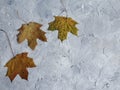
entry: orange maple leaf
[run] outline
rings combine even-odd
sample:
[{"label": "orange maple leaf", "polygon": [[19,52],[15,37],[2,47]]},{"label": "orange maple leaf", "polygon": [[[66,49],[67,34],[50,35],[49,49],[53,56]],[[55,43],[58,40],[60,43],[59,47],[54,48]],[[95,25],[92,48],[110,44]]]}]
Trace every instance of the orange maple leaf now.
[{"label": "orange maple leaf", "polygon": [[19,34],[17,36],[18,38],[17,39],[18,43],[20,43],[24,41],[26,38],[28,41],[28,46],[32,49],[34,50],[37,44],[37,43],[36,39],[38,38],[38,39],[43,41],[47,41],[47,39],[45,35],[45,32],[41,30],[40,29],[40,28],[42,25],[38,23],[34,22],[30,22],[27,24],[23,24],[19,30],[18,28]]},{"label": "orange maple leaf", "polygon": [[9,60],[6,64],[5,67],[9,67],[8,68],[6,75],[7,76],[8,76],[11,81],[12,82],[16,76],[17,74],[23,79],[28,80],[28,73],[27,68],[37,67],[36,66],[34,63],[32,58],[28,57],[27,56],[28,53],[27,52],[23,52],[25,53],[18,54],[14,57]]}]

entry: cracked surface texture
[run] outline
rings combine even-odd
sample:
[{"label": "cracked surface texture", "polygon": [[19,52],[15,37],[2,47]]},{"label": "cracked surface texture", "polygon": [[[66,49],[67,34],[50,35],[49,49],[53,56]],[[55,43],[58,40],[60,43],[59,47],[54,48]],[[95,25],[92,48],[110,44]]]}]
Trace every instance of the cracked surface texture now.
[{"label": "cracked surface texture", "polygon": [[[35,68],[28,69],[29,73],[28,81],[24,80],[23,81],[18,75],[11,84],[9,78],[5,76],[7,70],[4,66],[7,61],[12,58],[12,54],[9,47],[8,42],[3,32],[0,33],[0,90],[120,90],[120,0],[0,0],[0,28],[4,30],[8,33],[12,46],[15,55],[22,52],[28,52],[30,57],[33,58],[35,63],[38,66]],[[25,40],[22,44],[18,44],[16,40],[16,36],[18,33],[17,29],[19,29],[21,25],[25,23],[31,21],[37,22],[43,24],[42,28],[46,33],[46,37],[48,38],[48,42],[44,43],[38,40],[37,39],[38,45],[34,51],[33,51],[27,46],[27,42]],[[69,33],[68,35],[68,39],[62,42],[57,38],[57,31],[51,32],[47,30],[49,22],[53,21],[55,15],[65,15],[65,6],[67,11],[68,16],[71,17],[78,22],[77,28],[79,29],[79,33],[78,37],[74,36]]]}]

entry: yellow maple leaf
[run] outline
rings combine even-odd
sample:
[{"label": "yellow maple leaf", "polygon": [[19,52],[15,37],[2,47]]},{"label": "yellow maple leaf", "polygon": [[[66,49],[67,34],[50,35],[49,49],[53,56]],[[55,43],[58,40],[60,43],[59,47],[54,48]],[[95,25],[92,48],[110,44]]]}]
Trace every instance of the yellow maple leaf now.
[{"label": "yellow maple leaf", "polygon": [[37,43],[36,39],[38,38],[38,39],[43,41],[47,41],[47,39],[45,35],[45,32],[41,30],[40,29],[40,28],[42,25],[38,23],[34,22],[30,22],[27,24],[23,24],[19,30],[18,28],[19,34],[17,36],[18,38],[17,39],[18,43],[20,43],[24,41],[26,38],[28,41],[28,46],[32,49],[34,50],[37,44]]},{"label": "yellow maple leaf", "polygon": [[54,16],[55,18],[55,20],[49,23],[49,25],[48,30],[55,31],[53,30],[58,30],[58,38],[62,41],[68,38],[67,37],[68,32],[72,32],[71,33],[77,36],[78,34],[78,29],[74,26],[79,23],[76,22],[76,21],[69,17],[59,16]]},{"label": "yellow maple leaf", "polygon": [[37,67],[36,66],[34,63],[32,58],[28,57],[27,56],[28,53],[27,52],[23,52],[25,53],[18,54],[14,57],[9,60],[6,64],[5,67],[9,67],[8,68],[6,76],[8,76],[10,78],[11,82],[13,81],[17,74],[23,79],[28,80],[28,73],[27,68]]}]

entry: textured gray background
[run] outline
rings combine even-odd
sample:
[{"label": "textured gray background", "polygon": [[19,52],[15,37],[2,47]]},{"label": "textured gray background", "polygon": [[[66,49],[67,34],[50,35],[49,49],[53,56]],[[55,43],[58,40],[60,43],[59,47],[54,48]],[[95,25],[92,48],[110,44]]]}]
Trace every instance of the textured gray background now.
[{"label": "textured gray background", "polygon": [[[7,40],[3,32],[0,33],[0,90],[120,90],[120,0],[62,0],[64,1],[56,0],[0,0],[0,28],[4,29],[8,34],[15,54],[23,52],[29,52],[29,57],[32,57],[37,67],[29,69],[29,78],[28,76],[29,81],[22,80],[18,75],[11,84],[9,78],[5,76],[7,70],[4,66],[5,64],[12,56]],[[71,17],[78,22],[77,28],[79,29],[79,33],[78,38],[70,33],[68,35],[68,39],[61,43],[57,38],[57,31],[53,32],[47,31],[48,23],[54,20],[53,15],[59,15],[64,9],[63,4],[67,9],[69,18]],[[42,29],[47,32],[46,36],[47,36],[49,42],[42,42],[38,40],[38,45],[33,52],[27,45],[27,40],[20,44],[17,43],[16,38],[16,34],[18,34],[17,29],[21,27],[21,25],[25,23],[24,21],[28,22],[33,21],[43,24]],[[65,15],[65,12],[60,15]]]}]

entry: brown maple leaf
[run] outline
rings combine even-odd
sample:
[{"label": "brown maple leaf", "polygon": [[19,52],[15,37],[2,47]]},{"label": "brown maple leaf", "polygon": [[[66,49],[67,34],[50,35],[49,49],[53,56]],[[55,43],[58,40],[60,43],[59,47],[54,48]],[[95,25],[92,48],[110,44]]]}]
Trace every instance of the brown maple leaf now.
[{"label": "brown maple leaf", "polygon": [[17,74],[23,79],[28,80],[28,73],[27,68],[37,67],[36,66],[34,63],[32,58],[28,57],[27,56],[28,53],[27,52],[23,52],[25,53],[18,54],[14,57],[9,60],[6,64],[5,67],[9,67],[8,68],[6,76],[8,76],[10,78],[11,82],[13,81]]},{"label": "brown maple leaf", "polygon": [[68,32],[72,32],[71,33],[77,36],[78,34],[78,29],[74,26],[79,23],[76,22],[76,21],[69,17],[59,16],[54,16],[55,18],[55,20],[49,23],[49,25],[48,30],[55,31],[53,30],[58,30],[58,38],[62,41],[68,38],[67,37]]},{"label": "brown maple leaf", "polygon": [[32,49],[34,50],[37,44],[37,43],[36,39],[38,38],[38,39],[43,41],[47,41],[47,39],[45,35],[45,32],[41,30],[40,29],[40,28],[42,25],[38,23],[34,22],[30,22],[27,24],[23,24],[19,30],[18,28],[19,34],[17,36],[18,38],[17,39],[18,43],[20,43],[24,41],[26,38],[28,41],[28,46]]}]

